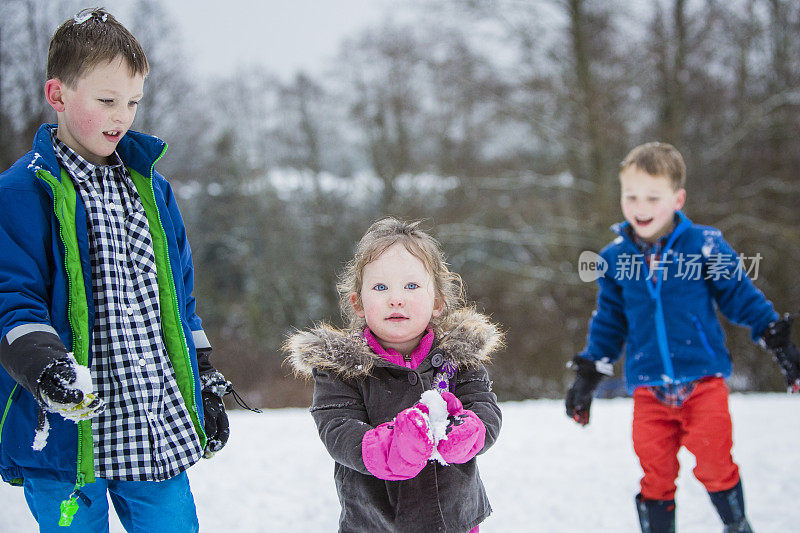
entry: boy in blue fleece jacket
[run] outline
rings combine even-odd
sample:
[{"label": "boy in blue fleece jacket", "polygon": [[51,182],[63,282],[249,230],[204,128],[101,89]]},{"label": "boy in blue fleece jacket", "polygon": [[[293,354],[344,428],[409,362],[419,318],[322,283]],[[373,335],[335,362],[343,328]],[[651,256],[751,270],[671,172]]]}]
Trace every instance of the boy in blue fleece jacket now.
[{"label": "boy in blue fleece jacket", "polygon": [[198,531],[198,519],[186,472],[202,455],[209,456],[226,444],[229,428],[221,398],[230,386],[209,362],[210,346],[195,312],[192,259],[185,228],[171,188],[154,167],[167,148],[163,140],[130,131],[149,66],[141,46],[125,28],[103,9],[88,9],[61,24],[50,43],[44,96],[57,113],[58,125],[42,124],[35,137],[33,149],[0,176],[0,410],[0,474],[4,481],[24,487],[26,501],[41,531],[108,531],[108,494],[124,527],[130,531]]},{"label": "boy in blue fleece jacket", "polygon": [[731,322],[751,327],[752,338],[769,349],[779,363],[792,392],[800,388],[800,357],[789,338],[791,317],[779,317],[772,305],[749,279],[743,262],[716,228],[694,224],[681,211],[685,201],[685,165],[679,152],[669,144],[649,143],[634,148],[620,165],[621,205],[625,222],[612,228],[619,236],[600,252],[605,270],[598,279],[597,308],[590,323],[586,348],[572,360],[578,374],[566,397],[566,413],[582,425],[588,424],[592,395],[600,380],[625,349],[625,381],[634,399],[633,444],[644,473],[636,503],[643,533],[675,531],[675,483],[679,467],[677,454],[682,445],[696,456],[695,476],[705,486],[728,532],[751,532],[746,516],[738,467],[731,457],[732,429],[725,378],[731,375],[731,361],[716,313],[719,309]]}]

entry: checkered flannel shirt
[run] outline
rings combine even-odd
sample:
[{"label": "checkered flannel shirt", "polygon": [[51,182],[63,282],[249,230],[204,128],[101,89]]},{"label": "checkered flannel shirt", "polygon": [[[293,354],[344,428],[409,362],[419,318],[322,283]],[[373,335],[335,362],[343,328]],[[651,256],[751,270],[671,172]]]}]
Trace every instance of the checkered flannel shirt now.
[{"label": "checkered flannel shirt", "polygon": [[105,479],[158,481],[170,478],[186,469],[201,457],[202,449],[186,406],[182,400],[171,364],[168,359],[161,331],[155,259],[147,220],[139,197],[128,172],[116,152],[112,156],[113,164],[98,166],[88,162],[58,139],[53,131],[52,140],[59,162],[74,179],[87,213],[95,318],[93,331],[91,371],[96,391],[106,404],[105,411],[92,420],[95,455],[95,475]]}]

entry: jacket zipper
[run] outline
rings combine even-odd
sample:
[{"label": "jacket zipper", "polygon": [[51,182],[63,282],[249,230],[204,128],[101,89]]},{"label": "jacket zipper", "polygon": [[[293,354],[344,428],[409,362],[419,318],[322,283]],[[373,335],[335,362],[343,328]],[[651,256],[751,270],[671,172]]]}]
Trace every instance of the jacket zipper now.
[{"label": "jacket zipper", "polygon": [[[42,169],[43,175],[37,176],[47,182],[53,193],[53,207],[54,213],[59,221],[59,236],[64,247],[64,270],[66,274],[68,289],[68,317],[72,333],[72,350],[77,362],[88,366],[88,360],[83,361],[83,339],[78,327],[73,318],[75,311],[75,303],[72,297],[73,290],[84,290],[84,287],[75,288],[68,264],[67,241],[65,237],[63,213],[58,208],[60,202],[62,209],[66,200],[62,195],[64,194],[63,187],[60,192],[55,184],[56,178],[48,172]],[[83,461],[83,442],[88,421],[82,421],[77,424],[78,439],[77,446],[76,471],[76,488],[82,487],[85,483],[85,475],[82,471]]]},{"label": "jacket zipper", "polygon": [[206,436],[197,412],[196,384],[191,367],[188,345],[183,329],[180,310],[178,306],[177,293],[171,267],[167,242],[164,226],[158,207],[155,202],[155,193],[153,180],[154,168],[156,164],[165,154],[167,148],[166,143],[158,157],[154,160],[150,168],[149,177],[149,187],[159,226],[159,229],[163,236],[164,244],[164,253],[166,257],[166,265],[165,272],[172,291],[172,303],[173,311],[177,319],[177,329],[182,344],[184,363],[188,370],[188,375],[191,382],[192,400],[191,405],[187,405],[187,409],[196,414],[198,422],[195,428],[199,431],[201,438],[201,442],[205,445]]},{"label": "jacket zipper", "polygon": [[[88,351],[84,362],[84,340],[74,318],[75,303],[72,294],[77,290],[86,290],[82,286],[76,288],[69,269],[67,240],[64,231],[64,217],[63,208],[66,201],[64,185],[47,171],[40,169],[35,175],[50,185],[53,195],[53,211],[59,222],[59,236],[64,247],[64,269],[67,280],[68,318],[72,334],[72,351],[78,363],[88,366]],[[71,523],[72,517],[77,510],[76,495],[86,483],[86,475],[83,471],[83,442],[85,438],[87,429],[91,432],[90,421],[79,421],[77,426],[76,484],[68,499],[61,502],[62,510],[58,524],[67,526]],[[94,481],[93,465],[90,474],[90,481]],[[62,169],[62,180],[65,176],[66,172]],[[62,210],[58,210],[60,202]],[[81,279],[83,279],[83,274],[81,270]]]}]

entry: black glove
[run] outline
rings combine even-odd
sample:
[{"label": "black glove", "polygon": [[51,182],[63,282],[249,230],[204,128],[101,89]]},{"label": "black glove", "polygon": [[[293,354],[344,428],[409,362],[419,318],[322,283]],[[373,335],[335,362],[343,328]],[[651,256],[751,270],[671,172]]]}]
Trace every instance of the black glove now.
[{"label": "black glove", "polygon": [[231,389],[231,385],[220,372],[211,367],[206,354],[198,355],[198,363],[201,368],[207,363],[210,369],[200,375],[202,386],[202,394],[204,413],[204,428],[207,438],[206,447],[204,453],[204,458],[210,458],[225,446],[228,440],[230,432],[228,419],[222,399]]},{"label": "black glove", "polygon": [[228,418],[221,398],[214,393],[203,390],[202,394],[204,410],[204,428],[207,438],[207,442],[204,457],[209,458],[224,447],[228,440],[230,431]]},{"label": "black glove", "polygon": [[67,360],[59,360],[49,365],[42,373],[37,382],[37,398],[40,402],[47,405],[54,401],[61,404],[78,404],[82,402],[84,394],[80,389],[68,387],[76,382],[77,376],[75,369]]},{"label": "black glove", "polygon": [[795,393],[800,392],[800,353],[790,338],[793,317],[787,313],[777,320],[769,324],[762,334],[761,340],[764,347],[771,352],[785,377],[790,392]]},{"label": "black glove", "polygon": [[576,369],[577,374],[574,382],[567,393],[565,403],[567,416],[573,419],[582,426],[589,424],[590,408],[594,392],[603,375],[597,370],[596,362],[589,360],[579,356],[575,356],[569,366]]},{"label": "black glove", "polygon": [[82,390],[76,383],[78,379],[76,368],[77,364],[69,353],[69,358],[55,361],[46,367],[37,381],[36,394],[37,399],[44,409],[57,413],[66,419],[74,421],[79,421],[91,418],[102,412],[105,407],[104,402],[90,390]]},{"label": "black glove", "polygon": [[204,454],[204,458],[211,458],[215,453],[223,448],[228,440],[230,431],[228,419],[222,399],[226,395],[230,393],[239,405],[244,408],[260,414],[262,410],[250,408],[233,388],[232,384],[219,372],[214,368],[210,361],[211,347],[197,349],[197,356],[198,368],[202,385],[202,396],[204,408],[204,428],[207,438],[207,442]]}]

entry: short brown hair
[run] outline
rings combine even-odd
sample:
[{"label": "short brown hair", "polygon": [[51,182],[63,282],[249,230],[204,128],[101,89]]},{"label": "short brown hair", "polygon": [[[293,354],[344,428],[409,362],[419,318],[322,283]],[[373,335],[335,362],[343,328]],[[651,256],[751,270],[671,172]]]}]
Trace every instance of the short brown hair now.
[{"label": "short brown hair", "polygon": [[407,251],[420,260],[433,280],[436,298],[444,305],[442,315],[430,321],[435,328],[453,311],[465,306],[463,284],[460,275],[449,270],[439,244],[434,238],[420,228],[421,221],[405,222],[389,216],[372,224],[358,244],[354,258],[347,264],[337,286],[342,314],[347,318],[351,328],[364,328],[365,320],[357,316],[350,302],[350,293],[357,293],[360,302],[364,267],[376,259],[391,246],[400,242]]},{"label": "short brown hair", "polygon": [[132,34],[108,12],[103,8],[87,8],[68,19],[57,29],[50,41],[48,54],[47,75],[48,79],[57,79],[69,86],[73,86],[87,70],[103,62],[110,62],[121,55],[133,75],[140,74],[145,77],[149,71],[148,61],[141,46]]},{"label": "short brown hair", "polygon": [[638,146],[631,150],[621,163],[620,173],[633,166],[653,176],[666,175],[670,180],[675,191],[685,187],[686,169],[684,161],[679,151],[668,143],[656,142],[650,142]]}]

